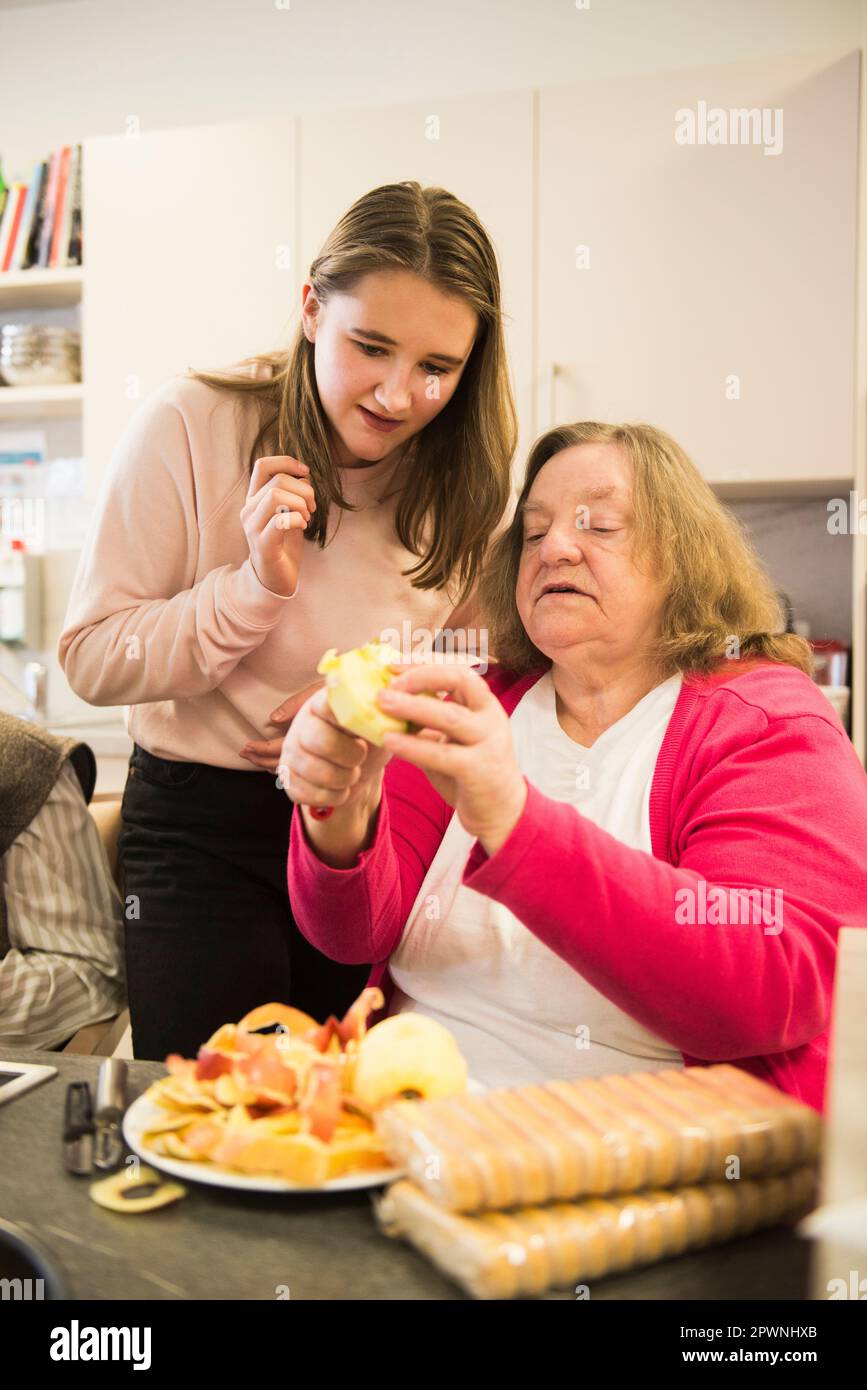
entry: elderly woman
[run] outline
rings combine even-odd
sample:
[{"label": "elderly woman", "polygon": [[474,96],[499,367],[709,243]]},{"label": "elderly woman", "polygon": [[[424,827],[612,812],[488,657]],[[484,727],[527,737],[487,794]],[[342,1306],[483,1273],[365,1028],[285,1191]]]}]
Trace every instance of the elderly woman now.
[{"label": "elderly woman", "polygon": [[[512,526],[498,542],[482,593],[500,666],[483,675],[459,664],[406,666],[379,700],[385,712],[423,725],[422,734],[388,734],[381,750],[337,727],[321,690],[304,704],[285,739],[281,766],[293,809],[288,867],[290,894],[300,929],[318,949],[342,963],[378,962],[369,980],[387,991],[386,1012],[417,1011],[442,1022],[456,1038],[475,1080],[489,1086],[723,1061],[734,1062],[821,1111],[838,926],[867,924],[867,779],[835,711],[810,678],[811,655],[803,639],[783,634],[774,590],[744,535],[676,442],[655,428],[585,423],[551,430],[534,445]],[[329,819],[313,818],[309,807],[335,806]]]}]

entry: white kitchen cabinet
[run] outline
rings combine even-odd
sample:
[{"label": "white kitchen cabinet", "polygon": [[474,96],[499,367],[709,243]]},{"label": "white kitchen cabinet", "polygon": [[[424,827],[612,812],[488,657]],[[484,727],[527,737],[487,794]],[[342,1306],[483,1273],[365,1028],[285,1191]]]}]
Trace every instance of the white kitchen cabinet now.
[{"label": "white kitchen cabinet", "polygon": [[[836,59],[796,58],[638,76],[541,91],[539,101],[538,254],[538,424],[589,419],[650,422],[672,434],[714,484],[812,483],[852,478],[854,469],[853,396],[855,337],[856,218],[859,54]],[[769,109],[766,144],[730,143],[741,122],[708,120],[714,110]],[[686,110],[696,115],[696,134],[727,134],[728,144],[678,144],[676,130],[687,130]],[[777,110],[783,147],[773,154],[775,126]]]},{"label": "white kitchen cabinet", "polygon": [[382,108],[305,115],[300,121],[299,168],[300,253],[296,279],[300,285],[330,230],[358,197],[381,184],[408,180],[443,187],[468,204],[476,213],[492,239],[499,260],[507,345],[520,426],[515,468],[520,477],[532,437],[533,205],[533,92],[520,91],[427,101]]},{"label": "white kitchen cabinet", "polygon": [[83,142],[83,199],[86,245],[82,329],[84,389],[83,439],[91,495],[95,492],[119,435],[140,401],[165,380],[189,368],[223,368],[247,355],[274,348],[285,341],[286,322],[295,298],[295,279],[288,268],[295,231],[295,121],[286,119],[92,138]]}]

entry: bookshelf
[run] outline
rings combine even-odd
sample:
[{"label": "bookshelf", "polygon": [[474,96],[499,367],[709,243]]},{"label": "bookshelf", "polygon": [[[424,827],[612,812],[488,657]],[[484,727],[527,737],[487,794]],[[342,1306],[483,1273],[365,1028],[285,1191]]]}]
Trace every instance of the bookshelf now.
[{"label": "bookshelf", "polygon": [[[84,275],[82,266],[57,269],[40,269],[0,272],[0,317],[18,313],[26,317],[34,311],[53,310],[74,310],[80,307],[83,297]],[[0,423],[23,420],[38,420],[81,417],[83,411],[84,387],[82,381],[55,385],[12,386],[0,385]]]},{"label": "bookshelf", "polygon": [[62,269],[29,269],[21,271],[0,272],[0,312],[5,313],[22,309],[43,308],[64,308],[74,306],[81,302],[83,283],[83,268],[79,266]]},{"label": "bookshelf", "polygon": [[81,416],[83,408],[84,390],[82,382],[36,387],[0,387],[0,422]]}]

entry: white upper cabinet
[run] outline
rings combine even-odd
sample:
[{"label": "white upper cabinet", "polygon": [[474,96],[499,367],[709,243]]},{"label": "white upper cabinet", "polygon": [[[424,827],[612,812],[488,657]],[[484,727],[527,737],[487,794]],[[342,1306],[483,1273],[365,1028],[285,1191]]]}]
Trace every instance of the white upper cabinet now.
[{"label": "white upper cabinet", "polygon": [[[83,304],[84,448],[95,487],[119,434],[140,398],[187,366],[217,367],[290,341],[299,320],[300,285],[330,229],[357,197],[381,183],[411,179],[448,188],[474,208],[493,239],[501,270],[507,343],[521,431],[515,467],[519,478],[533,437],[552,423],[587,419],[651,421],[674,434],[715,484],[807,483],[852,476],[857,182],[858,54],[838,59],[794,59],[634,77],[553,89],[499,93],[249,123],[94,138],[84,142],[85,288]],[[738,110],[766,112],[758,143],[743,144]],[[695,143],[678,143],[677,130],[688,132],[686,112],[693,113]]]},{"label": "white upper cabinet", "polygon": [[381,184],[412,180],[446,189],[473,208],[493,241],[500,268],[506,339],[521,430],[515,466],[521,476],[532,430],[533,158],[533,93],[520,91],[365,110],[305,115],[300,120],[299,169],[300,257],[294,279],[300,287],[329,232],[358,197]]},{"label": "white upper cabinet", "polygon": [[[540,92],[538,208],[538,428],[575,420],[647,421],[674,435],[712,483],[848,479],[854,468],[853,415],[859,54],[841,58],[784,60],[633,77]],[[743,143],[740,114],[754,108],[766,112],[758,143]]]},{"label": "white upper cabinet", "polygon": [[83,196],[86,264],[82,319],[82,345],[85,392],[83,436],[91,492],[97,487],[119,434],[141,399],[175,373],[228,366],[248,354],[274,348],[285,341],[286,321],[295,297],[290,265],[295,226],[295,121],[287,119],[88,139],[83,150]]}]

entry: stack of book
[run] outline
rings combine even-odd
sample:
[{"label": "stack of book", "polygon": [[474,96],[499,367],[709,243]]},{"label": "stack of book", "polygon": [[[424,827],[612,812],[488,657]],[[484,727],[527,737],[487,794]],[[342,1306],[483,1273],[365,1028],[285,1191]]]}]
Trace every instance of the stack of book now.
[{"label": "stack of book", "polygon": [[81,145],[65,145],[54,151],[49,158],[36,165],[30,183],[14,182],[7,188],[0,174],[0,272],[17,271],[33,268],[59,268],[82,265],[81,174]]},{"label": "stack of book", "polygon": [[803,1216],[814,1206],[822,1119],[816,1112],[734,1065],[722,1064],[565,1081],[430,1100],[400,1100],[379,1111],[375,1125],[391,1161],[408,1174],[393,1183],[375,1205],[377,1220],[387,1235],[406,1238],[473,1297],[500,1299],[569,1287]]}]

